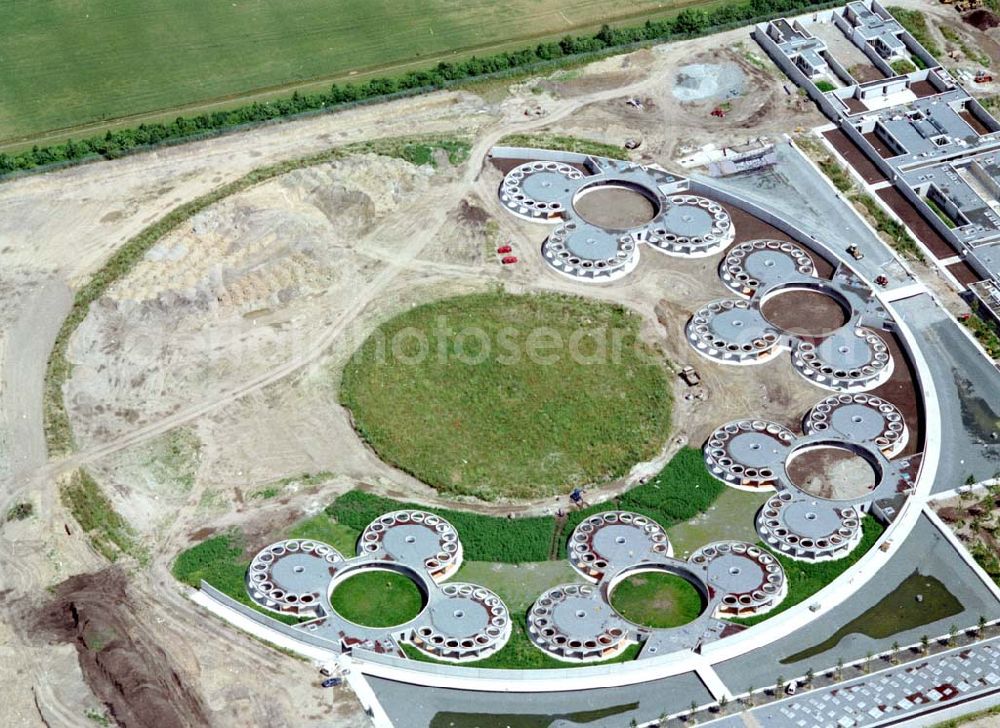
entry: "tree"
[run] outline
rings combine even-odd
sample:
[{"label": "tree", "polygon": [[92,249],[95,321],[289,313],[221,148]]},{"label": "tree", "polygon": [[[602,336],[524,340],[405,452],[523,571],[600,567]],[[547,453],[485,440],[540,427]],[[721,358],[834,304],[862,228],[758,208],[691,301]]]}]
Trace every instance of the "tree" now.
[{"label": "tree", "polygon": [[892,644],[891,663],[895,665],[899,663],[898,655],[900,648],[898,641],[894,641]]},{"label": "tree", "polygon": [[718,703],[720,710],[724,710],[728,703],[728,698],[725,694],[719,699]]},{"label": "tree", "polygon": [[873,654],[871,651],[867,651],[865,658],[864,669],[865,674],[868,674],[870,671],[870,667]]},{"label": "tree", "polygon": [[836,668],[836,678],[839,683],[843,678],[843,667],[844,663],[842,657],[838,657]]},{"label": "tree", "polygon": [[805,683],[807,687],[812,687],[814,681],[815,675],[813,668],[809,667],[805,675]]},{"label": "tree", "polygon": [[929,648],[930,642],[929,638],[926,634],[921,636],[920,641],[921,646],[923,655],[926,656],[929,652]]},{"label": "tree", "polygon": [[747,705],[752,706],[754,705],[754,686],[751,685],[748,689],[747,700],[746,698]]},{"label": "tree", "polygon": [[951,647],[955,645],[958,629],[955,624],[951,624],[949,628],[948,639],[948,646]]},{"label": "tree", "polygon": [[776,681],[775,686],[775,695],[779,695],[783,692],[785,685],[785,681],[784,677],[779,675]]},{"label": "tree", "polygon": [[978,619],[977,628],[979,638],[982,638],[984,636],[987,620],[983,615],[980,615]]}]

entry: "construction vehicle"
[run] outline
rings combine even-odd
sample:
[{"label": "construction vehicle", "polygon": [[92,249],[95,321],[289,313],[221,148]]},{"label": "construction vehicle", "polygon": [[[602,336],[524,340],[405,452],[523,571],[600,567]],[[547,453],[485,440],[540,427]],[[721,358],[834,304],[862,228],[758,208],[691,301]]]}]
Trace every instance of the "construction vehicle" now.
[{"label": "construction vehicle", "polygon": [[976,74],[973,80],[977,83],[988,83],[993,81],[993,77],[991,73],[988,72],[984,69],[980,69]]},{"label": "construction vehicle", "polygon": [[856,260],[861,260],[864,256],[863,252],[860,249],[856,244],[852,244],[847,248],[847,252]]},{"label": "construction vehicle", "polygon": [[701,378],[698,372],[692,366],[686,366],[680,371],[680,376],[685,383],[689,386],[696,386],[701,383]]},{"label": "construction vehicle", "polygon": [[711,111],[711,115],[720,118],[726,118],[726,112],[721,106],[717,106]]}]

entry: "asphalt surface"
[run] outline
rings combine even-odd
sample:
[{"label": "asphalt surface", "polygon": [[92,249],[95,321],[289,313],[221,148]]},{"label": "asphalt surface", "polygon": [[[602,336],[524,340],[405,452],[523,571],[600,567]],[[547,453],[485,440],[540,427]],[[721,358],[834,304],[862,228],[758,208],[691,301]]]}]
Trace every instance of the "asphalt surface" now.
[{"label": "asphalt surface", "polygon": [[674,677],[621,688],[529,694],[496,693],[420,687],[379,678],[366,678],[395,726],[410,728],[429,726],[433,728],[536,728],[540,726],[564,727],[583,724],[590,728],[624,728],[634,719],[639,723],[655,720],[665,713],[670,714],[688,710],[692,702],[702,705],[712,702],[712,697],[695,673],[691,672]]},{"label": "asphalt surface", "polygon": [[[918,643],[923,635],[934,637],[947,634],[952,624],[960,628],[975,628],[981,615],[989,620],[1000,618],[1000,603],[932,523],[924,515],[904,543],[896,546],[895,554],[873,579],[849,599],[804,628],[791,633],[782,639],[738,658],[714,665],[716,672],[734,694],[740,694],[752,687],[761,687],[774,684],[779,676],[790,679],[804,675],[811,666],[816,674],[836,666],[839,657],[846,663],[864,659],[869,652],[875,654],[890,650],[894,641],[904,646]],[[792,662],[781,662],[792,655],[816,646],[881,601],[914,572],[937,578],[965,609],[961,611],[879,639],[855,632],[844,635],[838,643],[824,652]]]}]

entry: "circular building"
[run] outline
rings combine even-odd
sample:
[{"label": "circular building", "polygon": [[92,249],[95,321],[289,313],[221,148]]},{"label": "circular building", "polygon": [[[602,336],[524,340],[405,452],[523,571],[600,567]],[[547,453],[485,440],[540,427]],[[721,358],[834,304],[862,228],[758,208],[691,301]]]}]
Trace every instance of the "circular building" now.
[{"label": "circular building", "polygon": [[659,251],[672,255],[687,257],[708,257],[731,245],[735,237],[735,229],[729,214],[720,204],[703,197],[685,194],[678,194],[669,197],[659,214],[653,220],[648,227],[634,234]]},{"label": "circular building", "polygon": [[841,506],[832,502],[813,499],[805,494],[784,491],[771,498],[759,511],[756,523],[758,533],[762,541],[772,548],[794,559],[812,561],[837,559],[847,555],[860,541],[862,534],[860,514],[852,506]]},{"label": "circular building", "polygon": [[843,392],[862,391],[875,388],[883,383],[892,375],[893,361],[885,342],[871,330],[860,327],[853,329],[845,327],[816,344],[810,341],[800,340],[794,348],[792,359],[793,365],[800,374],[815,385],[826,389]]},{"label": "circular building", "polygon": [[467,583],[450,583],[442,587],[438,597],[432,600],[427,611],[427,622],[415,628],[410,637],[410,643],[429,656],[438,659],[460,662],[485,658],[505,645],[511,633],[511,620],[506,606],[496,594],[486,588]]},{"label": "circular building", "polygon": [[686,331],[689,342],[697,352],[720,363],[735,364],[753,364],[768,360],[781,350],[779,332],[766,321],[757,307],[749,302],[740,300],[719,300],[711,303],[698,310],[687,323]]},{"label": "circular building", "polygon": [[252,561],[246,575],[247,592],[251,599],[261,606],[276,612],[308,616],[318,616],[323,610],[322,601],[331,576],[331,567],[343,562],[341,555],[328,545],[308,540],[291,539],[275,543],[260,551]]},{"label": "circular building", "polygon": [[568,542],[569,559],[573,567],[584,577],[594,582],[602,581],[606,573],[612,573],[627,565],[651,558],[672,556],[672,549],[665,531],[658,523],[642,515],[623,511],[609,511],[591,516],[577,526]]},{"label": "circular building", "polygon": [[457,571],[462,561],[462,547],[457,532],[449,522],[437,515],[422,511],[401,510],[384,514],[371,523],[362,534],[358,544],[359,554],[413,565],[421,563],[433,579],[438,582],[445,580]]},{"label": "circular building", "polygon": [[561,218],[567,210],[562,199],[572,195],[579,182],[584,176],[580,170],[568,164],[549,161],[536,161],[522,164],[508,172],[501,185],[499,196],[501,201],[510,212],[525,219],[541,222],[553,221]]},{"label": "circular building", "polygon": [[786,241],[764,239],[744,242],[730,249],[720,265],[719,275],[724,284],[731,290],[740,295],[749,298],[760,289],[775,283],[800,279],[804,276],[812,277],[816,275],[815,265],[810,257],[801,247]]},{"label": "circular building", "polygon": [[570,221],[557,228],[542,244],[542,256],[555,271],[569,277],[608,281],[622,277],[633,270],[639,261],[639,252],[635,241],[629,236],[614,236],[596,231],[591,226],[581,226],[575,221]]},{"label": "circular building", "polygon": [[757,546],[737,541],[726,541],[709,544],[697,550],[689,559],[690,566],[704,569],[706,580],[712,590],[721,597],[715,616],[720,617],[736,616],[741,617],[758,615],[768,612],[780,603],[787,593],[787,584],[785,574],[779,562],[771,554]]},{"label": "circular building", "polygon": [[706,465],[710,473],[727,484],[747,490],[770,489],[776,486],[784,462],[796,438],[792,431],[779,424],[762,420],[738,420],[724,425],[716,430],[707,441],[703,449]]},{"label": "circular building", "polygon": [[528,612],[528,633],[534,645],[554,658],[570,662],[584,662],[606,660],[619,654],[633,642],[630,624],[616,613],[605,600],[596,586],[570,584],[553,588],[543,593]]},{"label": "circular building", "polygon": [[904,449],[910,436],[902,412],[893,404],[876,396],[863,393],[833,395],[816,404],[808,413],[803,424],[803,430],[806,435],[819,434],[834,435],[856,443],[872,443],[888,458],[892,458]]}]

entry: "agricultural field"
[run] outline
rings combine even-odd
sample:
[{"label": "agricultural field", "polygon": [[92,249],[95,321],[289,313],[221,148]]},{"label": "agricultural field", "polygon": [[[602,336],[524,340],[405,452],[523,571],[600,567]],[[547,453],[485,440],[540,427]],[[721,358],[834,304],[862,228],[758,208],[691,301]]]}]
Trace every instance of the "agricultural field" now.
[{"label": "agricultural field", "polygon": [[0,144],[37,139],[55,130],[84,132],[81,126],[161,112],[164,118],[237,99],[264,98],[297,87],[315,90],[335,79],[364,79],[366,74],[392,75],[477,53],[484,54],[532,45],[538,40],[595,28],[608,21],[663,16],[686,6],[705,5],[704,0],[626,0],[612,5],[598,0],[514,0],[504,3],[476,0],[459,4],[443,0],[403,3],[357,0],[259,0],[254,2],[208,3],[197,0],[142,0],[123,5],[112,0],[94,0],[85,4],[40,0],[36,2],[3,2],[4,30],[0,42],[5,77],[0,85]]},{"label": "agricultural field", "polygon": [[388,321],[373,333],[345,366],[340,401],[351,410],[358,433],[386,460],[448,495],[472,495],[486,500],[533,497],[563,492],[569,487],[603,483],[626,474],[634,464],[652,459],[664,446],[670,429],[671,395],[665,367],[639,339],[639,317],[623,308],[569,296],[546,294],[521,296],[496,291],[448,299],[414,308]]}]

